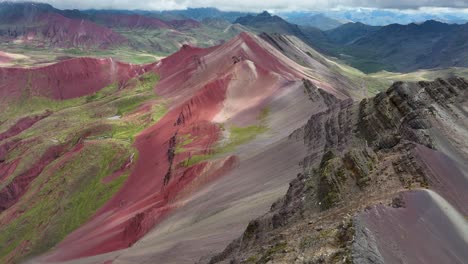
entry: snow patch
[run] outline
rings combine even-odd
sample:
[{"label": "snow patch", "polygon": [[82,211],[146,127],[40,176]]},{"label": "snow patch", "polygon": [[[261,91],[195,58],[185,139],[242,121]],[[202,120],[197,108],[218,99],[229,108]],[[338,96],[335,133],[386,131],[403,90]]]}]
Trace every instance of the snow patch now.
[{"label": "snow patch", "polygon": [[246,63],[253,74],[255,79],[258,79],[258,76],[256,67],[254,62],[249,60],[247,60]]},{"label": "snow patch", "polygon": [[115,115],[117,116],[113,116],[106,119],[110,120],[117,120],[121,119],[121,116],[119,115]]}]

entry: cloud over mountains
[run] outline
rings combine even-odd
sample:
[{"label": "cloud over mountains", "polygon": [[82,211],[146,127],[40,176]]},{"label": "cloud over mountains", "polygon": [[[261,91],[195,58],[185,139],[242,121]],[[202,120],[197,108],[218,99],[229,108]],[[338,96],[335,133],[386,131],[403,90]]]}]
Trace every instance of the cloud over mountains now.
[{"label": "cloud over mountains", "polygon": [[[229,0],[145,0],[141,1],[125,0],[102,0],[98,1],[94,0],[44,0],[40,2],[47,2],[59,8],[76,9],[136,9],[159,10],[184,9],[188,7],[216,7],[222,10],[257,11],[264,10],[310,10],[325,9],[343,7],[361,7],[378,8],[401,9],[414,9],[432,7],[452,8],[463,9],[468,8],[468,0],[414,0],[410,1],[406,0],[332,0],[325,1],[321,0],[295,0],[297,1],[283,0],[255,1],[249,0],[239,0],[235,1]],[[15,3],[20,1],[14,0]]]}]

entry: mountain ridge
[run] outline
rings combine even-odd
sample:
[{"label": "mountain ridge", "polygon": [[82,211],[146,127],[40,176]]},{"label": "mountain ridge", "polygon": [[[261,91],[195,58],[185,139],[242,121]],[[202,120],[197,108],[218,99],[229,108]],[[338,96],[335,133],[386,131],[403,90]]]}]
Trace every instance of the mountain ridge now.
[{"label": "mountain ridge", "polygon": [[[445,107],[435,111],[452,112],[457,124],[463,126],[463,117],[458,115],[457,107],[466,104],[465,96],[468,83],[462,79],[453,78],[431,82],[409,83],[398,82],[374,98],[365,99],[353,107],[353,103],[335,102],[330,105],[332,109],[328,115],[312,116],[307,125],[293,134],[310,142],[308,155],[304,157],[304,171],[293,180],[286,195],[272,205],[270,211],[263,216],[251,221],[242,235],[233,241],[220,253],[203,257],[198,263],[253,262],[257,263],[276,262],[285,263],[300,262],[323,263],[389,263],[402,260],[412,262],[452,259],[455,263],[468,257],[463,249],[463,238],[453,239],[452,235],[466,237],[466,233],[456,231],[459,227],[456,223],[468,209],[465,205],[468,198],[457,186],[466,186],[466,167],[457,161],[456,155],[467,155],[461,148],[446,152],[446,144],[455,144],[457,136],[443,129],[450,122],[438,115],[426,114],[423,109],[436,103]],[[320,127],[331,123],[349,128],[348,132],[341,130],[337,136]],[[441,129],[448,141],[437,141],[441,134],[428,132]],[[422,238],[431,250],[414,245]],[[384,110],[383,106],[400,98],[397,104]],[[357,122],[358,129],[352,131],[348,123]],[[398,118],[406,113],[411,116],[408,121]],[[447,177],[444,171],[451,166],[451,176]],[[326,140],[327,144],[321,146],[316,139]],[[447,225],[435,224],[439,221],[448,221]],[[447,243],[442,246],[437,242],[442,239]],[[403,234],[409,233],[413,236],[401,238]],[[398,133],[389,132],[396,129],[402,131]],[[427,95],[419,97],[417,92]],[[323,148],[321,155],[317,148]],[[444,212],[441,207],[450,208]],[[467,130],[466,121],[463,131]]]},{"label": "mountain ridge", "polygon": [[[221,141],[222,133],[218,124],[223,123],[225,128],[237,134],[236,129],[257,129],[261,132],[268,128],[259,117],[265,109],[271,108],[272,119],[268,129],[273,137],[268,136],[257,143],[266,146],[280,144],[287,138],[288,131],[302,123],[311,111],[319,111],[320,104],[304,112],[301,105],[294,102],[307,100],[301,97],[303,93],[303,78],[310,78],[314,84],[320,86],[323,92],[319,97],[327,98],[329,93],[338,98],[348,98],[342,90],[314,77],[308,69],[297,64],[282,54],[259,37],[243,32],[236,38],[220,46],[204,49],[187,46],[182,47],[180,51],[158,63],[152,71],[162,78],[153,89],[171,106],[166,114],[155,125],[148,128],[136,137],[135,145],[139,152],[140,157],[135,163],[133,172],[116,195],[103,206],[89,222],[69,235],[51,252],[36,260],[37,262],[62,261],[105,253],[114,254],[115,250],[127,248],[139,240],[157,224],[164,223],[168,213],[182,212],[176,198],[180,195],[198,191],[189,187],[206,177],[207,184],[224,174],[239,173],[255,148],[245,147],[251,151],[230,153],[235,144],[249,144],[243,141],[234,144],[226,150],[216,150],[214,142]],[[289,110],[298,115],[286,121],[287,116],[272,114],[282,112],[283,105],[288,105]],[[185,137],[192,138],[185,151],[175,149]],[[267,182],[272,175],[261,170],[258,180]],[[92,239],[96,234],[107,234],[108,240],[98,241]],[[244,189],[238,185],[236,197],[244,197]],[[241,227],[240,223],[246,223],[243,217],[235,225]],[[289,148],[275,152],[278,156]],[[219,156],[210,156],[217,151],[221,151]],[[223,229],[222,225],[213,231],[218,232]],[[154,171],[159,171],[160,175],[155,178]],[[263,187],[256,191],[269,191]],[[285,179],[275,184],[285,184]],[[290,147],[300,148],[296,143]],[[236,140],[229,137],[223,140]],[[137,185],[140,191],[134,192]],[[182,60],[184,67],[180,68]],[[251,164],[255,159],[245,164]],[[224,239],[231,238],[231,234]]]},{"label": "mountain ridge", "polygon": [[[360,23],[348,23],[327,31],[291,23],[266,11],[255,15],[204,8],[164,12],[137,10],[58,10],[49,5],[0,3],[0,15],[11,9],[15,11],[0,18],[0,88],[0,263],[51,263],[110,264],[143,262],[171,264],[208,263],[329,263],[460,262],[468,257],[466,228],[468,171],[467,116],[468,68],[437,68],[444,65],[459,65],[453,59],[463,60],[467,45],[464,25],[450,25],[434,21],[405,25],[371,26]],[[436,68],[404,73],[381,71],[369,75],[349,65],[373,72],[382,69],[418,69],[430,65]]]}]

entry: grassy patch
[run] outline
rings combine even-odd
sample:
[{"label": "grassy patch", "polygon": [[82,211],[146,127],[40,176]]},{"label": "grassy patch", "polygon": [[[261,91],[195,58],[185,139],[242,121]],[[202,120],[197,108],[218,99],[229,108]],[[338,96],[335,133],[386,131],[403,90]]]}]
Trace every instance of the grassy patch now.
[{"label": "grassy patch", "polygon": [[136,82],[135,87],[136,85],[136,92],[149,92],[147,91],[153,92],[153,89],[159,80],[159,76],[155,74],[150,72],[143,75],[136,79],[134,79],[134,82]]},{"label": "grassy patch", "polygon": [[101,99],[114,93],[118,90],[118,85],[115,83],[112,84],[107,86],[91,95],[86,96],[86,97],[85,101],[88,102],[96,101]]},{"label": "grassy patch", "polygon": [[230,128],[230,134],[229,141],[224,144],[218,144],[212,152],[208,154],[204,154],[194,155],[181,162],[184,167],[189,167],[204,161],[210,160],[217,155],[219,155],[234,151],[236,147],[240,145],[245,144],[252,140],[257,136],[267,131],[269,128],[259,125],[252,125],[254,126],[240,127],[236,127],[234,126]]},{"label": "grassy patch", "polygon": [[228,143],[217,148],[217,152],[225,153],[227,152],[234,151],[237,146],[247,143],[254,139],[260,134],[264,133],[269,129],[262,125],[251,125],[253,126],[242,127],[238,127],[234,126],[230,128],[230,135]]},{"label": "grassy patch", "polygon": [[[53,110],[52,114],[16,136],[20,141],[33,140],[32,142],[19,147],[8,153],[7,162],[21,157],[21,162],[9,181],[22,172],[30,168],[50,146],[66,143],[72,145],[83,139],[84,148],[77,153],[70,153],[57,159],[47,166],[42,172],[29,186],[27,191],[17,203],[22,213],[12,221],[6,221],[0,214],[0,222],[6,222],[0,229],[0,263],[10,262],[5,257],[14,251],[15,263],[24,257],[39,254],[53,247],[68,234],[87,221],[104,203],[110,199],[126,180],[127,173],[104,185],[102,179],[120,168],[136,150],[130,146],[137,134],[161,118],[167,111],[164,101],[156,96],[153,89],[160,77],[152,73],[148,73],[133,79],[123,88],[114,83],[91,95],[70,100],[58,101],[36,97],[30,98],[24,97],[22,101],[11,105],[7,112],[0,113],[0,120],[7,120],[0,128],[7,127],[18,118],[35,113],[43,113],[46,109]],[[126,115],[145,103],[153,105],[153,111]],[[16,251],[26,240],[28,249],[24,252]],[[126,118],[108,119],[120,112]]]},{"label": "grassy patch", "polygon": [[152,109],[151,118],[152,122],[156,123],[157,122],[167,113],[168,109],[165,103],[161,103],[153,106]]},{"label": "grassy patch", "polygon": [[35,164],[41,159],[42,155],[46,152],[48,148],[54,145],[52,142],[38,142],[32,146],[28,146],[20,149],[14,152],[8,153],[7,162],[11,162],[16,159],[21,158],[19,163],[15,170],[9,178],[4,181],[0,182],[0,189],[2,189],[10,183],[16,176],[20,175],[30,169],[31,165]]},{"label": "grassy patch", "polygon": [[[194,155],[181,162],[184,167],[189,167],[204,161],[211,159],[216,156],[219,155],[235,151],[236,147],[247,143],[255,139],[259,135],[264,133],[268,131],[268,128],[265,123],[269,113],[269,108],[264,108],[258,116],[259,124],[243,127],[232,126],[228,128],[229,130],[229,137],[226,142],[221,142],[217,144],[211,153]],[[224,124],[219,124],[220,129],[224,131],[226,129]]]},{"label": "grassy patch", "polygon": [[113,128],[112,135],[111,137],[115,139],[128,141],[129,142],[133,142],[135,138],[136,135],[145,128],[145,126],[141,124],[137,124],[129,122],[124,122],[126,123],[118,123],[120,124],[114,126]]},{"label": "grassy patch", "polygon": [[122,98],[115,101],[113,103],[117,108],[118,109],[117,114],[118,115],[122,116],[133,111],[144,102],[151,98],[151,95],[134,95],[136,96],[126,97]]},{"label": "grassy patch", "polygon": [[7,105],[7,107],[0,114],[0,119],[7,120],[7,119],[11,120],[25,115],[34,115],[43,113],[45,110],[58,111],[67,108],[73,107],[84,103],[83,98],[72,99],[70,100],[58,101],[46,98],[40,97],[32,97],[30,98],[21,100]]},{"label": "grassy patch", "polygon": [[[69,233],[81,225],[116,192],[125,180],[125,175],[107,184],[102,183],[102,179],[121,167],[131,154],[131,148],[127,145],[108,140],[87,145],[78,153],[68,160],[64,157],[50,164],[32,184],[26,198],[33,198],[30,203],[21,203],[25,212],[8,225],[0,227],[0,244],[5,245],[0,250],[0,256],[5,256],[24,241],[30,241],[30,255],[41,253],[49,249],[61,240]],[[65,162],[56,169],[55,168],[61,161]]]},{"label": "grassy patch", "polygon": [[417,71],[408,73],[400,73],[394,72],[382,71],[368,75],[371,77],[385,80],[390,83],[394,81],[432,81],[438,78],[448,78],[452,76],[456,76],[466,78],[468,78],[468,68],[460,68],[455,67],[451,68],[445,69],[421,70]]},{"label": "grassy patch", "polygon": [[243,262],[241,263],[246,264],[253,264],[257,263],[258,259],[258,256],[254,255],[252,256],[251,256]]},{"label": "grassy patch", "polygon": [[305,236],[301,241],[299,247],[302,250],[304,250],[311,247],[315,243],[316,239],[314,237],[310,236]]},{"label": "grassy patch", "polygon": [[194,141],[194,139],[189,133],[188,135],[184,135],[176,140],[178,140],[178,141],[176,145],[176,149],[175,152],[176,154],[181,153],[185,151],[185,147]]},{"label": "grassy patch", "polygon": [[266,125],[266,120],[269,114],[270,110],[268,107],[265,107],[260,113],[258,117],[259,123],[260,124],[243,127],[231,126],[229,130],[229,141],[225,144],[219,145],[217,148],[217,152],[223,153],[232,151],[238,146],[249,142],[256,138],[259,135],[264,133],[268,131],[268,127]]},{"label": "grassy patch", "polygon": [[199,163],[206,161],[210,159],[215,155],[213,154],[202,154],[198,155],[194,155],[183,161],[182,160],[182,165],[186,167],[190,167]]},{"label": "grassy patch", "polygon": [[287,243],[285,242],[281,242],[271,247],[265,252],[257,263],[260,264],[264,264],[272,260],[274,255],[277,254],[281,253],[285,251],[287,247]]}]

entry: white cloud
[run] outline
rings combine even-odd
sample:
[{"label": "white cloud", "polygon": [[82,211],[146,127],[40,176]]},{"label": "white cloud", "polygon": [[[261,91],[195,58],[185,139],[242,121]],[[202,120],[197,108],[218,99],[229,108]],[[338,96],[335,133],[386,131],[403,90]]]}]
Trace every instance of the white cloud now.
[{"label": "white cloud", "polygon": [[381,8],[403,9],[432,8],[436,7],[449,8],[468,8],[468,0],[369,0],[267,0],[203,0],[107,0],[42,0],[58,8],[67,9],[88,9],[92,8],[99,9],[135,9],[158,10],[183,9],[190,7],[216,7],[222,10],[235,10],[250,11],[273,10],[283,11],[290,10],[316,10],[343,7],[358,7]]}]

